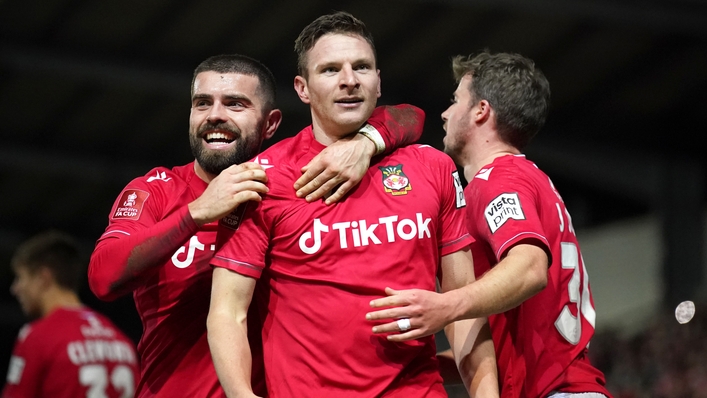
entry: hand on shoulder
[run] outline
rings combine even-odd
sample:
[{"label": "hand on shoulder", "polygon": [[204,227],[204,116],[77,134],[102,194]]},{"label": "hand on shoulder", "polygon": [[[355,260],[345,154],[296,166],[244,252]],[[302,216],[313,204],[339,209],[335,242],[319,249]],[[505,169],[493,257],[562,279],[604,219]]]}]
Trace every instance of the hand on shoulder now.
[{"label": "hand on shoulder", "polygon": [[267,193],[268,189],[266,185],[267,177],[264,169],[258,163],[247,162],[239,165],[234,165],[224,170],[210,182],[203,194],[188,205],[191,216],[197,224],[203,225],[222,218],[241,204],[247,201],[261,201],[261,194]]}]

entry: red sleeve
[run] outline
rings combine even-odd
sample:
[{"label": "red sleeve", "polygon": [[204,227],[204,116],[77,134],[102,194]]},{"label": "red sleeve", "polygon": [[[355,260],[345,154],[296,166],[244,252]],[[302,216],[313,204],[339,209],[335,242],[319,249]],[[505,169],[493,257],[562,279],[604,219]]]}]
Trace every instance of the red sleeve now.
[{"label": "red sleeve", "polygon": [[[123,190],[112,210],[109,226],[99,240],[91,256],[88,271],[89,286],[94,294],[102,300],[113,300],[132,291],[147,276],[157,271],[182,244],[198,231],[199,227],[191,216],[186,205],[162,220],[158,195],[149,195],[146,184],[141,184],[136,180]],[[116,213],[127,192],[137,190],[148,194],[140,204],[141,213],[137,219],[127,217],[123,218],[116,217]]]},{"label": "red sleeve", "polygon": [[519,242],[525,240],[533,240],[539,242],[541,247],[548,253],[549,258],[552,258],[549,248],[549,244],[538,212],[538,204],[535,190],[529,178],[523,174],[513,166],[496,165],[491,170],[486,179],[474,178],[470,183],[471,188],[469,200],[473,202],[476,229],[479,234],[480,239],[486,241],[493,250],[496,262],[500,261],[510,249]]},{"label": "red sleeve", "polygon": [[396,149],[413,143],[419,140],[422,134],[424,126],[425,114],[423,110],[415,106],[407,104],[402,104],[391,106],[380,106],[375,109],[367,122],[377,129],[386,145],[385,150],[382,154],[390,154]]},{"label": "red sleeve", "polygon": [[460,250],[470,245],[474,240],[469,233],[465,224],[465,215],[464,208],[466,204],[463,190],[457,169],[452,160],[446,155],[439,153],[439,163],[436,171],[438,175],[439,189],[441,200],[440,218],[441,222],[441,236],[439,237],[440,247],[440,255],[446,255]]},{"label": "red sleeve", "polygon": [[267,195],[261,203],[249,202],[244,207],[242,217],[235,216],[243,221],[231,226],[224,220],[220,220],[217,238],[217,250],[211,261],[211,266],[224,268],[259,280],[266,265],[265,260],[270,241],[270,223],[265,220],[264,209],[270,201]]},{"label": "red sleeve", "polygon": [[2,393],[2,398],[9,398],[32,397],[39,396],[42,391],[38,389],[43,380],[44,364],[49,362],[42,356],[49,351],[43,343],[43,339],[39,338],[35,339],[30,326],[25,326],[19,333],[10,361],[8,373],[5,387]]}]

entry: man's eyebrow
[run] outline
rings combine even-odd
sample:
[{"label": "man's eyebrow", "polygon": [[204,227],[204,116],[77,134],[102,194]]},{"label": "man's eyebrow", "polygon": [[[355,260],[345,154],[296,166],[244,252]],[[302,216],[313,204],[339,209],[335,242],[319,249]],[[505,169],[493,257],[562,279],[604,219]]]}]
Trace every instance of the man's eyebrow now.
[{"label": "man's eyebrow", "polygon": [[[325,62],[316,66],[316,70],[322,70],[331,67],[340,68],[345,63],[337,60]],[[372,66],[375,65],[375,61],[367,57],[362,57],[351,61],[351,65],[354,67],[362,65],[368,65]]]},{"label": "man's eyebrow", "polygon": [[371,64],[375,63],[375,59],[364,56],[366,57],[362,57],[352,62],[352,64],[356,65],[357,64]]},{"label": "man's eyebrow", "polygon": [[316,66],[320,68],[333,66],[337,66],[341,64],[341,62],[333,61],[327,61]]},{"label": "man's eyebrow", "polygon": [[[229,94],[223,96],[223,99],[229,101],[238,100],[250,103],[253,101],[247,96],[242,94]],[[207,99],[213,99],[214,97],[212,94],[198,93],[193,95],[192,100]]]},{"label": "man's eyebrow", "polygon": [[212,98],[212,96],[208,94],[199,93],[192,95],[192,100],[199,99],[208,99]]},{"label": "man's eyebrow", "polygon": [[229,100],[243,100],[249,103],[253,101],[247,96],[242,94],[230,94],[228,95],[224,95],[224,99]]}]

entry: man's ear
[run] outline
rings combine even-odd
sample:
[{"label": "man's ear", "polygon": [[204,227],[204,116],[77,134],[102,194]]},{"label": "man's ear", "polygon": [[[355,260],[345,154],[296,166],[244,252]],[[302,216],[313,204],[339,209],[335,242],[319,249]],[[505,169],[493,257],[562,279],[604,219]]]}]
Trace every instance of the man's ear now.
[{"label": "man's ear", "polygon": [[304,77],[297,75],[294,80],[294,88],[298,95],[301,101],[306,104],[310,104],[310,99],[308,93],[308,89],[306,80]]},{"label": "man's ear", "polygon": [[282,112],[278,109],[272,109],[269,113],[266,119],[266,122],[264,126],[263,139],[270,139],[274,135],[280,124],[282,120]]},{"label": "man's ear", "polygon": [[381,83],[380,74],[380,70],[376,70],[378,77],[377,95],[377,98],[380,98],[381,94]]},{"label": "man's ear", "polygon": [[490,120],[492,111],[492,109],[489,102],[485,99],[480,101],[479,102],[476,107],[476,111],[474,113],[475,122],[480,124]]},{"label": "man's ear", "polygon": [[55,278],[52,272],[48,267],[44,266],[40,266],[36,271],[36,277],[40,279],[42,286],[47,287],[47,288],[56,282]]}]

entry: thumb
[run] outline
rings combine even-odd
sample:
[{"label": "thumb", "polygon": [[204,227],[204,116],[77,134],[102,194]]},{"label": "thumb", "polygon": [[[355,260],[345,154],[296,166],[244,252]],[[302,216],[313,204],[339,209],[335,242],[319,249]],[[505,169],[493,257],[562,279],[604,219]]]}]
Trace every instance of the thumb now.
[{"label": "thumb", "polygon": [[385,289],[385,293],[390,296],[396,295],[400,292],[389,287],[386,287]]}]

